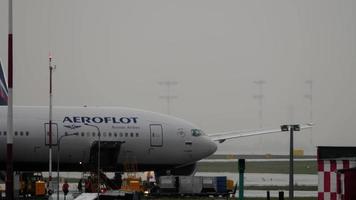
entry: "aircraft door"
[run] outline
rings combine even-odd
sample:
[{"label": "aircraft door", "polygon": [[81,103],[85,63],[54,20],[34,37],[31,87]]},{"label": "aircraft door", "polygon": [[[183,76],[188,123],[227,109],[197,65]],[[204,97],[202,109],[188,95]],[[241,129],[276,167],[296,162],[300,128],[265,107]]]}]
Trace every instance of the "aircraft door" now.
[{"label": "aircraft door", "polygon": [[[57,123],[52,123],[52,145],[57,145],[58,135],[58,127]],[[45,124],[45,145],[49,145],[50,144],[49,129],[49,123],[45,123],[44,126]]]},{"label": "aircraft door", "polygon": [[162,125],[160,124],[151,124],[150,127],[150,142],[152,147],[162,147],[163,145],[163,132]]}]

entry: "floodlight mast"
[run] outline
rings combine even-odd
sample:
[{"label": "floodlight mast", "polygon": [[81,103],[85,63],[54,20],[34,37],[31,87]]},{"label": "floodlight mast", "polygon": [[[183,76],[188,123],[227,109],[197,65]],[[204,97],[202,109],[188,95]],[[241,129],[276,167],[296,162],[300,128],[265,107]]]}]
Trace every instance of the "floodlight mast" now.
[{"label": "floodlight mast", "polygon": [[50,78],[49,83],[49,134],[49,157],[49,177],[48,184],[50,188],[49,191],[49,193],[51,193],[53,188],[52,181],[52,147],[53,143],[52,142],[53,140],[52,135],[53,137],[52,130],[52,114],[53,116],[52,109],[53,105],[52,101],[53,97],[52,90],[52,75],[54,67],[53,68],[52,61],[52,56],[50,52],[49,57],[49,73]]},{"label": "floodlight mast", "polygon": [[254,98],[258,100],[259,105],[259,109],[258,113],[259,117],[259,128],[263,128],[263,101],[264,97],[263,88],[263,84],[264,84],[267,82],[263,80],[257,80],[259,81],[254,81],[255,84],[258,85],[259,93],[253,96]]},{"label": "floodlight mast", "polygon": [[179,83],[176,81],[159,81],[158,84],[164,86],[168,87],[167,88],[167,95],[161,96],[159,98],[166,100],[167,104],[167,114],[170,115],[171,113],[170,104],[171,106],[171,100],[178,98],[179,97],[171,95],[171,86],[176,85]]},{"label": "floodlight mast", "polygon": [[281,131],[284,132],[290,131],[290,151],[289,170],[289,199],[292,200],[294,199],[294,151],[293,153],[294,146],[293,135],[294,131],[300,131],[300,125],[296,124],[292,125],[281,125]]}]

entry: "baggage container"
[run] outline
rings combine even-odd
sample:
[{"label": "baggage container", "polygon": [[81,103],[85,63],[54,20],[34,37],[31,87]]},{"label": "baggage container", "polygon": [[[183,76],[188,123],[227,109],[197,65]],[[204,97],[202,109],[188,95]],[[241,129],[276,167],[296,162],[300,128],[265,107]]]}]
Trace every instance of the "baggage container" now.
[{"label": "baggage container", "polygon": [[227,192],[226,187],[227,189],[226,185],[227,187],[226,183],[227,185],[227,178],[226,176],[222,176],[220,177],[216,177],[217,185],[217,193],[225,193]]},{"label": "baggage container", "polygon": [[203,187],[202,192],[205,193],[213,193],[217,192],[217,184],[216,177],[202,177],[203,179]]},{"label": "baggage container", "polygon": [[159,184],[160,188],[173,188],[177,187],[175,185],[175,180],[176,180],[174,176],[163,176],[159,177]]},{"label": "baggage container", "polygon": [[159,184],[160,192],[165,193],[175,193],[177,192],[178,182],[178,177],[170,176],[160,176],[159,179]]},{"label": "baggage container", "polygon": [[202,177],[194,176],[180,176],[179,179],[179,193],[182,194],[198,194],[202,192],[203,184],[203,179]]}]

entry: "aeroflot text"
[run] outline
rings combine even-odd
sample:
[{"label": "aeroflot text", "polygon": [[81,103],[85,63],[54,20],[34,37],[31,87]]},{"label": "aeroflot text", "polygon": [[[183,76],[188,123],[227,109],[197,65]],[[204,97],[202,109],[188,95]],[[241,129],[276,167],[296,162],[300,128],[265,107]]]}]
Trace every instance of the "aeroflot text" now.
[{"label": "aeroflot text", "polygon": [[136,124],[137,122],[138,117],[119,117],[121,118],[113,117],[82,117],[76,116],[70,117],[66,116],[63,120],[63,123],[89,123],[87,124],[94,123],[105,123],[124,124],[128,124],[132,123]]}]

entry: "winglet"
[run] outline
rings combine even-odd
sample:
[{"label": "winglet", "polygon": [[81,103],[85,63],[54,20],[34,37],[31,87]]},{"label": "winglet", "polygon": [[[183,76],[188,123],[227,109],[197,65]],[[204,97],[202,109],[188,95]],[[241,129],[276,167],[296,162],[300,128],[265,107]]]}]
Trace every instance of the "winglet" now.
[{"label": "winglet", "polygon": [[4,69],[2,65],[1,60],[0,61],[0,106],[4,106],[8,104],[8,90],[5,74]]}]

